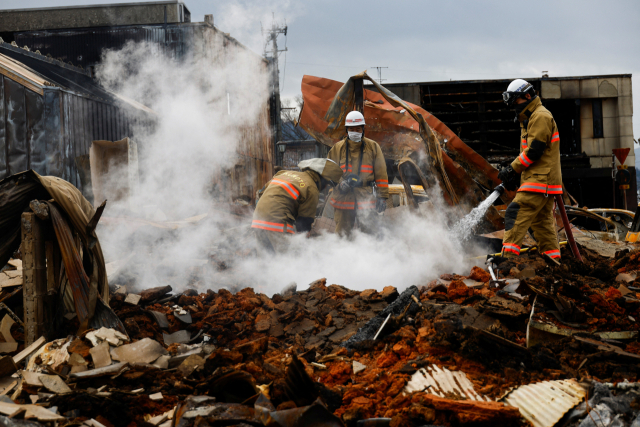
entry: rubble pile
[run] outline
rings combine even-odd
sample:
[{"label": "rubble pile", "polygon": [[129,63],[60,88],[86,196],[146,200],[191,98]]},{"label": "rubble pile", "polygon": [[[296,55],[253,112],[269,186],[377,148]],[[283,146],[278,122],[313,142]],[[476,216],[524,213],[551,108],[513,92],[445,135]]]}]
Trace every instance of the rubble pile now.
[{"label": "rubble pile", "polygon": [[[0,414],[65,425],[119,426],[148,425],[261,425],[300,426],[304,425],[355,426],[360,421],[376,418],[378,425],[555,425],[562,417],[569,425],[586,426],[593,415],[629,426],[638,416],[640,346],[637,337],[640,302],[631,282],[620,276],[618,263],[624,258],[631,273],[636,252],[620,253],[611,261],[583,248],[584,263],[577,263],[566,253],[560,267],[533,252],[499,264],[497,281],[481,267],[474,267],[468,276],[445,275],[421,287],[412,286],[400,293],[393,287],[359,292],[320,279],[301,292],[292,285],[271,297],[248,288],[232,293],[225,289],[200,293],[193,289],[175,294],[169,285],[129,294],[124,287],[111,294],[110,304],[127,333],[104,327],[49,342],[42,338],[25,349],[22,343],[11,354],[0,359]],[[24,340],[19,323],[9,330],[16,341]],[[554,407],[553,423],[539,423]],[[531,399],[549,404],[526,407]],[[77,319],[71,319],[68,328],[77,327]]]}]

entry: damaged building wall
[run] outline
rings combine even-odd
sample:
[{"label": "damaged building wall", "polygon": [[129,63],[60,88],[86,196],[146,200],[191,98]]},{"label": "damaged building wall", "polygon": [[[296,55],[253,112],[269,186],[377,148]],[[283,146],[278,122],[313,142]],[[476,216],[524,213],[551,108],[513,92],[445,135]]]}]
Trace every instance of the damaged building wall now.
[{"label": "damaged building wall", "polygon": [[[84,191],[85,155],[88,168],[88,154],[92,139],[118,140],[130,135],[136,117],[126,111],[123,105],[111,97],[107,99],[88,94],[92,89],[79,85],[70,90],[68,82],[62,77],[63,71],[67,75],[75,73],[91,80],[78,69],[74,70],[70,66],[64,69],[43,57],[6,44],[0,43],[0,179],[27,169],[32,169],[41,174],[61,177]],[[44,76],[24,63],[39,61]],[[56,81],[50,76],[59,76]]]},{"label": "damaged building wall", "polygon": [[[631,152],[625,163],[630,166],[634,165],[632,115],[631,74],[597,76],[526,78],[534,87],[545,105],[554,116],[560,132],[563,176],[565,186],[581,205],[593,207],[612,207],[611,150],[615,148],[630,148]],[[504,105],[501,95],[511,79],[494,80],[456,81],[388,84],[384,86],[402,98],[420,106],[438,118],[466,144],[494,164],[510,161],[518,154],[519,127],[513,123],[514,113]],[[631,208],[637,205],[636,196],[635,167],[628,167],[631,174],[630,188],[626,192],[627,206]],[[624,206],[623,193],[616,189],[615,204],[618,208]]]},{"label": "damaged building wall", "polygon": [[[214,27],[212,18],[205,22],[195,23],[186,22],[148,25],[128,25],[65,29],[46,29],[35,31],[26,31],[11,33],[19,46],[28,46],[32,51],[39,50],[45,55],[50,55],[63,61],[79,65],[92,73],[95,65],[99,63],[104,49],[119,49],[129,42],[146,42],[154,49],[174,59],[185,60],[195,57],[203,58],[214,66],[224,66],[233,62],[239,55],[243,55],[243,62],[246,66],[268,71],[268,63],[260,56],[251,51],[232,37]],[[243,129],[237,151],[238,159],[234,167],[219,174],[214,185],[216,194],[229,200],[243,199],[253,202],[257,191],[272,177],[275,163],[275,146],[271,129],[276,118],[270,108],[270,103],[266,101],[254,124]],[[228,93],[230,115],[233,111],[234,93]],[[96,137],[92,139],[103,139],[115,141],[125,136],[135,137],[131,134],[110,138]],[[69,13],[76,13],[71,8]],[[144,146],[139,149],[144,153]]]}]

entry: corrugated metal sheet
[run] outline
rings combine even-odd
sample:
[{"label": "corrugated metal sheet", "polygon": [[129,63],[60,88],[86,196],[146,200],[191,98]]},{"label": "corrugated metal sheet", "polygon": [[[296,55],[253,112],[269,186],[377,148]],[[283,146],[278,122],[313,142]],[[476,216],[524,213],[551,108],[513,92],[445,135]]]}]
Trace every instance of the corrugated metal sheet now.
[{"label": "corrugated metal sheet", "polygon": [[479,395],[474,389],[473,385],[464,372],[458,371],[450,371],[445,368],[441,368],[436,365],[431,365],[430,367],[422,368],[415,373],[405,387],[404,391],[407,393],[423,391],[440,397],[457,399],[481,401],[492,401],[489,397]]},{"label": "corrugated metal sheet", "polygon": [[501,400],[506,403],[513,406],[518,407],[523,417],[535,427],[552,427],[571,409],[581,402],[585,398],[586,392],[573,378],[568,380],[548,381],[521,386],[511,392]]}]

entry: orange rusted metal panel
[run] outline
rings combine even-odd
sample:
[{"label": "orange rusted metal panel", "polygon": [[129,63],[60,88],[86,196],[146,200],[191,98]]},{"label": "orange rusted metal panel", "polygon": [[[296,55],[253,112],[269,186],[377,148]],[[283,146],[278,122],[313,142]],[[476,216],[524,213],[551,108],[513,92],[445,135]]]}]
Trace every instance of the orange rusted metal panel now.
[{"label": "orange rusted metal panel", "polygon": [[[469,147],[443,123],[430,113],[418,106],[407,102],[409,106],[422,115],[435,134],[443,148],[442,156],[446,172],[455,189],[456,194],[465,206],[474,207],[486,197],[478,183],[489,189],[500,183],[497,177],[498,171],[494,168],[481,156]],[[411,153],[418,153],[418,157],[425,161],[425,146],[419,135],[419,123],[401,107],[393,107],[379,92],[364,89],[364,113],[366,120],[365,134],[379,143],[384,154],[388,159],[399,160]],[[302,91],[304,104],[299,123],[308,133],[325,145],[331,146],[338,141],[329,136],[327,131],[328,123],[324,118],[336,94],[343,85],[339,82],[314,76],[304,76],[302,82]],[[486,218],[496,227],[500,227],[504,222],[495,209],[491,209]],[[504,201],[508,203],[515,193],[509,193]],[[454,204],[445,192],[444,196],[449,204]]]}]

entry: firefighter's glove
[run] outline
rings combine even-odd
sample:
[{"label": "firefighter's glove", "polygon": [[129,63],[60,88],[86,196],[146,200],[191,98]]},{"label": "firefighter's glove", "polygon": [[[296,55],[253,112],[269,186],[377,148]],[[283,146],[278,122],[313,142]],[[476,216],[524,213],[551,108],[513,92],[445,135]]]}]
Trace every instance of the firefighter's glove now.
[{"label": "firefighter's glove", "polygon": [[338,191],[343,194],[349,192],[351,189],[351,187],[347,181],[343,180],[338,184],[337,189]]},{"label": "firefighter's glove", "polygon": [[344,176],[343,176],[342,180],[338,186],[339,191],[342,193],[348,193],[351,189],[362,186],[362,181],[359,176],[353,173],[350,173]]},{"label": "firefighter's glove", "polygon": [[501,169],[498,175],[498,179],[500,179],[507,190],[513,191],[517,188],[518,180],[518,175],[512,167],[511,165],[508,166]]},{"label": "firefighter's glove", "polygon": [[351,188],[362,187],[362,181],[360,177],[356,174],[354,173],[350,173],[343,177],[344,181],[348,182]]},{"label": "firefighter's glove", "polygon": [[387,206],[387,199],[381,198],[377,198],[376,201],[376,211],[379,213],[381,213],[385,211]]}]

